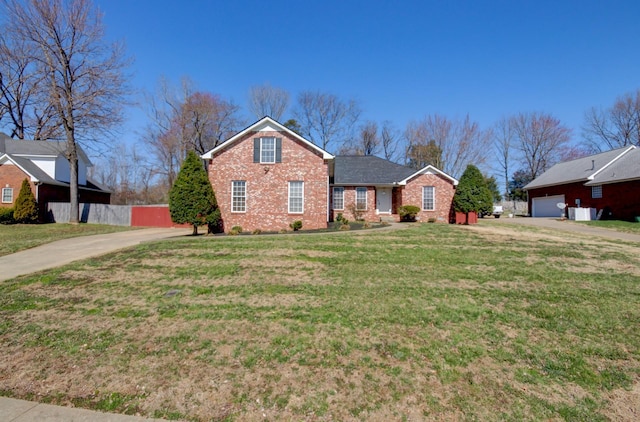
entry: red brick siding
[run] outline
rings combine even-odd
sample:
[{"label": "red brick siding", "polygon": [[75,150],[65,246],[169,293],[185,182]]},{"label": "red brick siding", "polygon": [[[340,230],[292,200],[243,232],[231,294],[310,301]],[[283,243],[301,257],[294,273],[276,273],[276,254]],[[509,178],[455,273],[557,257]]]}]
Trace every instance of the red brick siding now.
[{"label": "red brick siding", "polygon": [[584,182],[575,183],[529,190],[529,209],[532,210],[532,198],[557,195],[565,194],[565,201],[569,207],[576,207],[576,199],[580,199],[580,203],[581,207],[590,208],[595,208],[599,211],[604,208],[608,207],[612,213],[611,218],[623,220],[633,220],[635,216],[640,216],[640,180],[619,183],[602,185],[602,198],[592,198],[592,190],[591,186],[584,186]]},{"label": "red brick siding", "polygon": [[[440,175],[432,174],[422,174],[408,181],[406,186],[400,192],[400,205],[414,205],[420,207],[421,211],[418,215],[419,221],[427,222],[431,218],[436,218],[436,221],[446,223],[450,222],[452,211],[452,202],[455,191],[455,188],[451,181]],[[435,210],[431,211],[422,210],[423,186],[435,186]]]},{"label": "red brick siding", "polygon": [[[13,189],[13,203],[2,203],[0,197],[0,206],[5,207],[13,207],[18,196],[24,179],[30,180],[30,177],[17,166],[9,164],[0,165],[0,195],[1,193],[1,189],[8,187]],[[33,182],[29,181],[32,192],[36,195],[35,187]]]},{"label": "red brick siding", "polygon": [[[285,132],[278,132],[275,136],[282,138],[282,162],[273,164],[253,163],[253,139],[262,136],[274,136],[274,132],[254,132],[247,135],[230,147],[220,151],[210,160],[208,172],[220,209],[223,222],[223,230],[227,232],[234,226],[239,225],[246,231],[257,229],[271,231],[285,229],[289,229],[289,224],[296,220],[303,221],[303,229],[327,228],[328,186],[328,166],[318,152],[291,138]],[[288,197],[289,181],[304,181],[304,214],[289,214],[288,209]],[[246,213],[231,213],[231,185],[233,180],[246,180]]]},{"label": "red brick siding", "polygon": [[[356,203],[356,187],[352,186],[344,186],[344,209],[340,210],[331,210],[331,221],[335,221],[338,214],[342,213],[345,218],[351,221],[357,220],[353,213],[353,209]],[[358,213],[363,220],[368,221],[379,221],[380,217],[376,212],[376,192],[375,187],[371,186],[367,187],[367,205],[366,209]],[[333,186],[331,189],[331,208],[333,208]]]}]

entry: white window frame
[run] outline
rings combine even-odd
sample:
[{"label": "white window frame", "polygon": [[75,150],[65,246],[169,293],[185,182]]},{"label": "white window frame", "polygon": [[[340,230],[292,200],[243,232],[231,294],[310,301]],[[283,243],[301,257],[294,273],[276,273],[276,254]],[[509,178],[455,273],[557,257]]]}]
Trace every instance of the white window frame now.
[{"label": "white window frame", "polygon": [[[233,180],[231,183],[231,213],[246,213],[247,205],[247,184],[245,180]],[[236,203],[236,198],[238,200]]]},{"label": "white window frame", "polygon": [[[276,142],[277,142],[275,137],[261,137],[260,140],[260,163],[265,164],[276,164]],[[272,141],[272,149],[265,149],[265,141]],[[273,159],[270,161],[265,158],[265,152],[273,154]]]},{"label": "white window frame", "polygon": [[[333,201],[332,205],[334,210],[344,210],[344,187],[333,187]],[[340,205],[338,207],[336,204],[336,198],[339,198]]]},{"label": "white window frame", "polygon": [[[7,187],[3,188],[2,189],[2,203],[13,203],[13,188]],[[9,200],[4,199],[8,196]]]},{"label": "white window frame", "polygon": [[593,185],[592,188],[591,197],[594,199],[599,199],[603,197],[603,192],[602,185]]},{"label": "white window frame", "polygon": [[[435,186],[423,186],[422,193],[422,211],[434,211],[436,208],[436,203]],[[427,201],[431,201],[431,208],[427,208]],[[426,193],[430,191],[430,198]]]},{"label": "white window frame", "polygon": [[[356,193],[355,191],[356,199],[355,198],[356,206],[356,210],[361,211],[366,211],[368,208],[368,189],[365,187],[356,187]],[[364,192],[364,208],[360,208],[359,205],[361,201],[359,201],[359,194],[361,193]]]},{"label": "white window frame", "polygon": [[[304,181],[289,181],[288,186],[288,213],[293,214],[304,214]],[[300,208],[292,208],[292,199],[300,199]],[[296,189],[299,183],[299,195],[294,196],[292,195],[297,193]]]}]

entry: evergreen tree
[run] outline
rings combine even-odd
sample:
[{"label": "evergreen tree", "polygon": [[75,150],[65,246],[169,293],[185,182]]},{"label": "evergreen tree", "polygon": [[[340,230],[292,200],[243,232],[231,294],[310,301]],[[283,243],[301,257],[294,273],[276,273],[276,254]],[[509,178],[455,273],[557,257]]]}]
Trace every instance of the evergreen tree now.
[{"label": "evergreen tree", "polygon": [[22,183],[20,191],[15,203],[14,214],[14,219],[20,223],[37,223],[38,219],[38,208],[37,203],[30,186],[28,179],[25,178]]},{"label": "evergreen tree", "polygon": [[490,192],[491,192],[492,196],[494,202],[501,202],[503,198],[499,190],[497,182],[495,176],[487,177],[485,175],[485,183]]},{"label": "evergreen tree", "polygon": [[201,160],[195,152],[190,151],[187,156],[177,177],[169,193],[169,208],[172,221],[178,224],[189,224],[193,225],[193,235],[197,235],[198,226],[209,224],[213,225],[217,224],[220,218],[220,212],[217,206],[215,195],[210,182],[204,169]]},{"label": "evergreen tree", "polygon": [[470,212],[487,213],[491,213],[493,209],[493,202],[491,193],[487,187],[483,176],[477,167],[472,165],[468,165],[460,179],[453,199],[453,206],[455,211],[464,213],[468,215]]}]

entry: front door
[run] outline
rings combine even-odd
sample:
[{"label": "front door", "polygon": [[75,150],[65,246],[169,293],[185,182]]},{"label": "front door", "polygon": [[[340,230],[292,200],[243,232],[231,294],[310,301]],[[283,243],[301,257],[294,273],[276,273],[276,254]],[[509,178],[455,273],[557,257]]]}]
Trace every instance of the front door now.
[{"label": "front door", "polygon": [[376,188],[376,207],[378,214],[391,214],[392,202],[392,188]]}]

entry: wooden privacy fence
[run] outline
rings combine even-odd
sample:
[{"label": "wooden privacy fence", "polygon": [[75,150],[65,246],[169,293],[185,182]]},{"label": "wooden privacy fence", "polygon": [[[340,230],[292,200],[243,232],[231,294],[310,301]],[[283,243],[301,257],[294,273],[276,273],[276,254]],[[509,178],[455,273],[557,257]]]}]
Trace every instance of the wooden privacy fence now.
[{"label": "wooden privacy fence", "polygon": [[[168,205],[139,206],[129,205],[118,205],[87,203],[80,203],[80,222],[87,223],[139,227],[190,227],[187,225],[178,225],[173,223],[170,217]],[[64,223],[69,222],[70,214],[70,203],[52,202],[47,204],[47,218],[48,222],[53,222]]]}]

